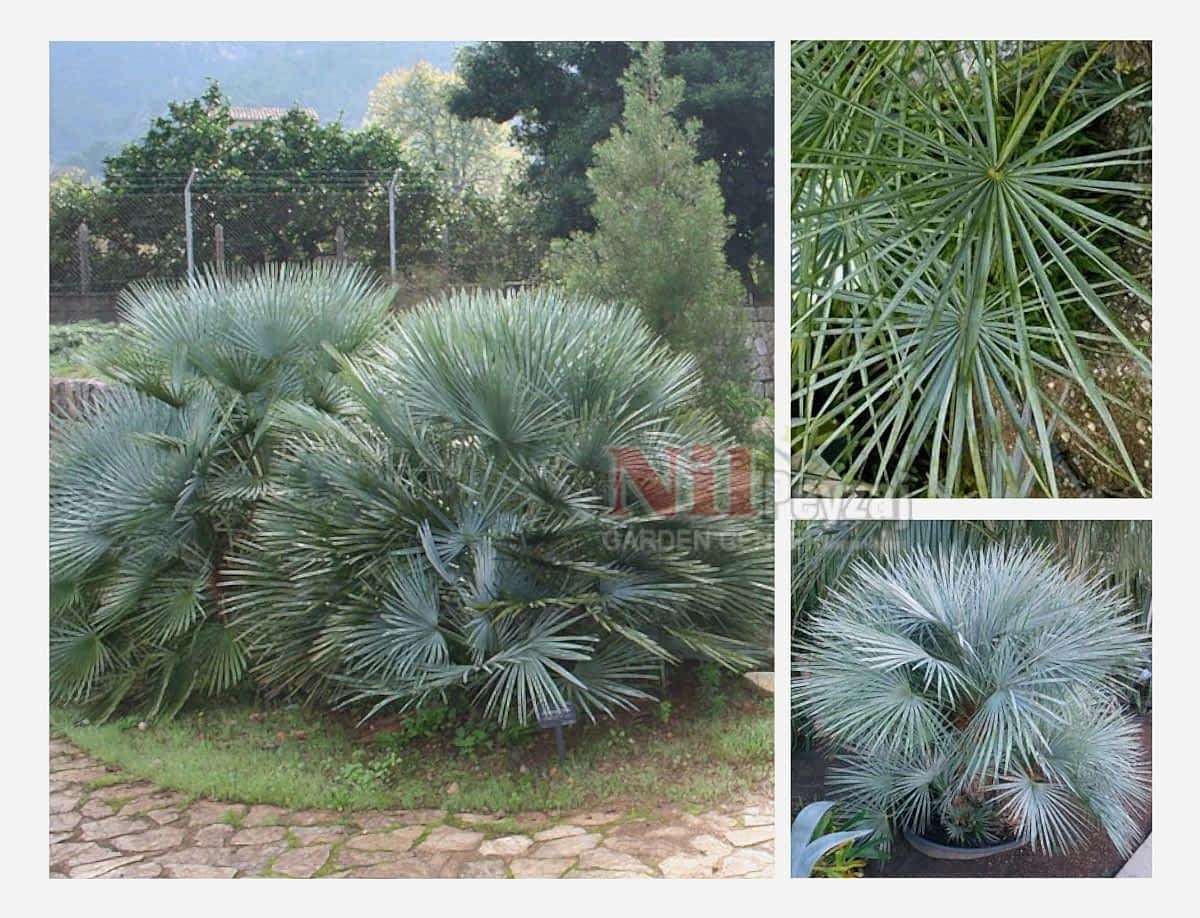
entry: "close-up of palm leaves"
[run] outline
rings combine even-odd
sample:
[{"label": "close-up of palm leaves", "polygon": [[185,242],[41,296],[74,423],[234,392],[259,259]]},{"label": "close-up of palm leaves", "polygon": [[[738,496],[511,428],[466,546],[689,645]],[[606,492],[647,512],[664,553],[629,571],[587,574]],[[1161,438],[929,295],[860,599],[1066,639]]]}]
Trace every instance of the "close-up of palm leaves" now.
[{"label": "close-up of palm leaves", "polygon": [[272,418],[289,405],[338,412],[348,391],[337,378],[338,358],[360,347],[386,314],[392,293],[357,268],[288,266],[227,278],[209,275],[185,285],[137,285],[121,296],[127,332],[95,360],[115,382],[86,414],[57,433],[51,449],[50,500],[50,694],[55,700],[88,703],[101,718],[128,700],[149,716],[169,716],[196,690],[212,693],[228,690],[244,675],[245,655],[231,630],[219,581],[227,553],[265,492],[278,443]]},{"label": "close-up of palm leaves", "polygon": [[[890,534],[848,526],[807,534],[806,608],[796,626],[793,696],[807,728],[835,759],[828,781],[833,792],[880,827],[906,829],[970,846],[1018,838],[1040,852],[1060,853],[1081,845],[1095,826],[1101,826],[1118,852],[1127,857],[1139,840],[1137,817],[1149,798],[1149,771],[1127,703],[1149,662],[1149,609],[1133,603],[1128,567],[1108,553],[1138,535],[1148,541],[1148,531],[1129,524],[1077,524],[1094,553],[1083,560],[1046,530],[1038,540],[1020,532],[1022,525],[915,523],[913,532],[893,522]],[[840,571],[831,566],[838,555],[846,559]],[[826,552],[811,550],[824,541]]]},{"label": "close-up of palm leaves", "polygon": [[697,443],[721,446],[729,441],[717,424],[693,404],[701,379],[692,358],[670,353],[634,312],[541,291],[521,295],[461,294],[403,316],[377,349],[347,366],[357,405],[352,417],[335,421],[310,410],[291,413],[295,441],[285,473],[257,512],[251,534],[229,577],[235,622],[254,660],[254,676],[273,691],[322,701],[408,708],[460,692],[484,717],[528,723],[538,710],[572,702],[588,717],[610,716],[651,695],[667,667],[690,657],[742,670],[763,657],[769,638],[770,545],[757,521],[729,517],[661,516],[636,507],[613,513],[610,445],[639,449],[653,465]]},{"label": "close-up of palm leaves", "polygon": [[800,42],[793,45],[793,488],[796,493],[939,497],[1148,496],[1150,272],[1150,88],[1148,55],[1127,54],[1126,42]]}]

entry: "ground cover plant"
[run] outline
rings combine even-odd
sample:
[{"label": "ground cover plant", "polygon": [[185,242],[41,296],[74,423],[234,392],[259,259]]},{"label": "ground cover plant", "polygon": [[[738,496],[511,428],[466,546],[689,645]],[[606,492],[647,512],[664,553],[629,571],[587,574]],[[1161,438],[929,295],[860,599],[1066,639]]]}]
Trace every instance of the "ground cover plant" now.
[{"label": "ground cover plant", "polygon": [[713,450],[718,458],[699,460],[721,495],[729,464],[719,458],[731,439],[695,399],[700,377],[691,358],[671,353],[633,312],[546,292],[455,296],[387,323],[390,292],[354,268],[273,268],[234,278],[212,276],[182,287],[138,286],[123,298],[130,333],[96,360],[113,385],[98,407],[64,428],[53,444],[51,494],[51,698],[85,707],[92,721],[126,709],[151,721],[167,719],[196,691],[219,695],[256,684],[279,694],[353,707],[357,717],[463,700],[482,721],[502,727],[529,724],[538,708],[571,701],[587,719],[610,716],[650,699],[666,668],[691,658],[731,669],[748,669],[765,656],[770,572],[764,529],[752,516],[656,513],[631,488],[621,512],[614,512],[610,446],[620,444],[663,470],[679,452],[686,482],[692,446]]},{"label": "ground cover plant", "polygon": [[97,321],[82,321],[53,325],[49,329],[49,375],[56,377],[86,377],[96,375],[96,370],[89,365],[86,354],[120,333],[120,327],[114,323]]},{"label": "ground cover plant", "polygon": [[661,690],[669,712],[664,720],[657,705],[594,724],[585,721],[566,730],[567,757],[559,768],[550,731],[507,729],[480,720],[463,706],[435,705],[401,715],[386,715],[360,726],[352,714],[246,696],[189,704],[174,718],[140,730],[138,715],[117,716],[102,724],[84,723],[76,712],[57,707],[51,711],[51,727],[86,752],[134,777],[196,797],[289,807],[344,810],[436,808],[453,813],[505,813],[511,818],[495,825],[498,835],[525,830],[514,818],[521,812],[619,807],[631,817],[673,802],[690,808],[722,805],[764,787],[772,772],[772,701],[744,680],[728,674],[720,683],[725,703],[718,711],[698,691],[694,673],[684,668]]},{"label": "ground cover plant", "polygon": [[951,844],[977,846],[1017,837],[1041,852],[1061,852],[1077,846],[1095,824],[1102,827],[1119,853],[1127,856],[1138,841],[1137,815],[1149,792],[1149,777],[1127,701],[1147,665],[1149,645],[1143,615],[1095,569],[1076,570],[1049,547],[1016,540],[976,548],[967,535],[933,549],[913,548],[897,557],[856,561],[806,618],[798,640],[794,695],[813,731],[839,757],[828,782],[852,809],[862,809],[883,826],[906,828]]},{"label": "ground cover plant", "polygon": [[793,47],[793,333],[795,486],[800,492],[834,490],[924,496],[1055,496],[1084,492],[1143,496],[1149,493],[1148,458],[1132,442],[1149,424],[1150,92],[1148,53],[1135,43],[807,42]]}]

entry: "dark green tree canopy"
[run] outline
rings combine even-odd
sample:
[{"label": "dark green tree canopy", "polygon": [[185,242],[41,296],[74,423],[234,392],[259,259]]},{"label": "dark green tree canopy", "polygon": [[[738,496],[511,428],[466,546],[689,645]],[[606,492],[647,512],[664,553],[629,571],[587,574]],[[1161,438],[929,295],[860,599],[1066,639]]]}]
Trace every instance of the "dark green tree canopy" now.
[{"label": "dark green tree canopy", "polygon": [[171,103],[167,115],[154,120],[146,135],[105,160],[104,186],[115,191],[143,185],[148,177],[186,177],[194,167],[206,178],[260,182],[264,176],[271,175],[278,190],[290,190],[298,181],[327,179],[331,175],[390,174],[399,168],[401,180],[416,190],[432,190],[431,178],[406,160],[400,138],[377,125],[349,131],[340,121],[321,124],[307,111],[295,107],[280,118],[251,125],[234,124],[228,100],[214,81],[202,96],[188,101]]},{"label": "dark green tree canopy", "polygon": [[[618,81],[635,54],[626,42],[571,42],[484,42],[461,51],[458,66],[465,85],[452,99],[451,108],[462,117],[485,117],[500,121],[515,119],[514,136],[532,158],[526,186],[538,195],[541,226],[551,239],[593,229],[592,198],[585,178],[595,144],[605,138],[622,113],[623,95]],[[773,106],[772,44],[764,42],[666,42],[665,72],[686,79],[686,96],[675,114],[681,123],[696,118],[701,124],[697,147],[702,158],[717,161],[726,207],[737,222],[725,250],[731,264],[749,283],[749,262],[754,255],[769,264],[772,258]]]},{"label": "dark green tree canopy", "polygon": [[[252,125],[234,123],[227,98],[214,81],[200,98],[170,104],[168,114],[154,120],[144,137],[108,158],[101,186],[76,186],[51,198],[52,252],[57,242],[63,253],[51,266],[51,279],[71,278],[75,255],[73,240],[79,222],[86,221],[97,244],[93,258],[93,277],[99,285],[116,288],[140,277],[179,278],[185,265],[183,189],[191,170],[197,169],[192,195],[197,262],[213,259],[215,225],[223,226],[227,262],[233,264],[304,260],[332,254],[337,226],[343,226],[351,259],[380,269],[388,265],[388,207],[385,187],[394,173],[397,177],[397,234],[401,266],[421,260],[436,240],[445,209],[431,173],[408,162],[399,136],[378,126],[351,131],[338,121],[322,125],[309,113],[296,107],[279,118]],[[56,202],[65,211],[61,220],[55,212]]]}]

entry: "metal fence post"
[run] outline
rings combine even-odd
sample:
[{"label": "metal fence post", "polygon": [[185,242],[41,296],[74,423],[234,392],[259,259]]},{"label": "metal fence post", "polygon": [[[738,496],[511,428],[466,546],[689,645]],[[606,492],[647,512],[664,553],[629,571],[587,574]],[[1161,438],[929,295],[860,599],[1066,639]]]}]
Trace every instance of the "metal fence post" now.
[{"label": "metal fence post", "polygon": [[198,170],[194,167],[190,173],[184,189],[185,232],[187,267],[187,275],[189,280],[194,279],[195,273],[191,191],[193,181]]},{"label": "metal fence post", "polygon": [[218,274],[223,275],[225,270],[225,244],[223,228],[222,224],[216,223],[214,229],[215,269]]},{"label": "metal fence post", "polygon": [[389,228],[389,263],[390,277],[394,280],[397,270],[396,222],[395,217],[395,194],[396,184],[401,168],[397,168],[393,174],[388,186]]},{"label": "metal fence post", "polygon": [[90,293],[91,279],[90,250],[90,235],[86,222],[81,222],[77,231],[77,245],[78,243],[80,290],[81,294],[86,296]]}]

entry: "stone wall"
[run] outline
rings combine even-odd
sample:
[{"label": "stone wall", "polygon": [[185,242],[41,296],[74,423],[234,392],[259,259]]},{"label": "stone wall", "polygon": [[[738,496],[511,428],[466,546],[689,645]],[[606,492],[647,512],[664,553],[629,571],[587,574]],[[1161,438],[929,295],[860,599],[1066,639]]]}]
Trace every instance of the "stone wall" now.
[{"label": "stone wall", "polygon": [[757,396],[768,399],[773,399],[774,389],[774,370],[773,366],[774,338],[773,308],[769,305],[750,307],[751,321],[751,356],[753,393]]},{"label": "stone wall", "polygon": [[106,387],[107,383],[94,379],[85,379],[49,377],[49,407],[52,425],[55,419],[78,417],[82,412],[94,404]]},{"label": "stone wall", "polygon": [[92,320],[111,322],[117,320],[116,293],[98,293],[85,295],[51,292],[49,300],[49,324],[58,324]]}]

